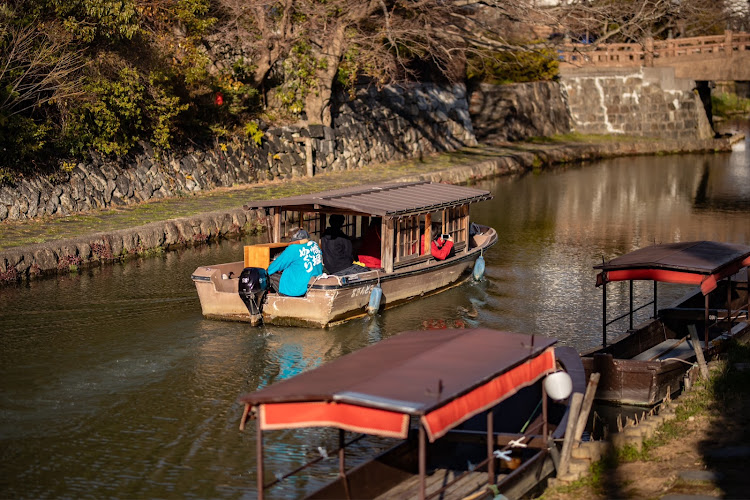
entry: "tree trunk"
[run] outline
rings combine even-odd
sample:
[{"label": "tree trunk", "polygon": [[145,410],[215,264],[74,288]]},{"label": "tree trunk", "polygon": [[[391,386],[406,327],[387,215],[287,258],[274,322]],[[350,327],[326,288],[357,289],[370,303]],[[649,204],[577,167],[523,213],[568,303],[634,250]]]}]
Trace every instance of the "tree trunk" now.
[{"label": "tree trunk", "polygon": [[324,40],[319,52],[315,54],[316,59],[326,61],[325,68],[316,70],[316,84],[305,97],[305,109],[308,124],[322,124],[330,127],[332,123],[331,108],[331,101],[333,84],[336,76],[339,64],[346,48],[345,39],[345,27],[343,23],[333,30],[332,34]]}]

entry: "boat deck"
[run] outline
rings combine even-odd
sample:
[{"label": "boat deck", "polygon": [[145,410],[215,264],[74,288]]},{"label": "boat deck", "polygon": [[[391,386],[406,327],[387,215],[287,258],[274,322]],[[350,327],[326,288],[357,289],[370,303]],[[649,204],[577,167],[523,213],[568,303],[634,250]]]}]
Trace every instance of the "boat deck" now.
[{"label": "boat deck", "polygon": [[[477,492],[485,487],[487,483],[487,472],[471,472],[464,477],[441,494],[435,496],[435,498],[462,498]],[[377,500],[404,499],[415,499],[419,498],[419,475],[414,475],[391,489],[376,497]],[[428,496],[437,491],[465,471],[456,471],[449,469],[438,469],[426,477],[426,495]]]},{"label": "boat deck", "polygon": [[[686,359],[695,355],[692,340],[685,338],[681,339],[668,339],[640,353],[631,359],[638,361],[645,361],[664,360],[670,358]],[[701,349],[704,347],[704,341],[699,341]]]}]

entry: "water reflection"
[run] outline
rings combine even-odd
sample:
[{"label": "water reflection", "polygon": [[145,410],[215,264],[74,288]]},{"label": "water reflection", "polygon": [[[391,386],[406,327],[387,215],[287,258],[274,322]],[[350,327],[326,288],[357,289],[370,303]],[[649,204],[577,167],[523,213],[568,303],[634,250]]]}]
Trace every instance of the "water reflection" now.
[{"label": "water reflection", "polygon": [[[79,274],[0,289],[0,459],[3,471],[0,487],[1,497],[152,497],[253,498],[255,481],[254,432],[239,433],[239,394],[261,388],[401,332],[445,323],[548,335],[582,350],[601,341],[600,290],[595,289],[592,265],[649,243],[709,239],[750,244],[750,164],[746,148],[729,155],[703,155],[621,159],[480,183],[496,195],[493,201],[472,207],[472,217],[497,229],[501,241],[485,255],[487,267],[484,281],[466,284],[370,318],[358,319],[327,331],[250,325],[203,320],[190,275],[199,265],[240,259],[243,245],[255,240],[236,241],[85,271]],[[319,453],[318,448],[335,449],[337,434],[314,430],[268,433],[268,478],[290,470]],[[335,459],[328,459],[312,473],[284,483],[272,493],[277,498],[296,498],[335,475]],[[611,310],[628,305],[628,288],[619,282],[608,289]],[[348,460],[354,464],[382,444],[367,443]],[[635,286],[638,300],[649,300],[653,289],[647,284]],[[683,292],[663,293],[660,306]]]}]

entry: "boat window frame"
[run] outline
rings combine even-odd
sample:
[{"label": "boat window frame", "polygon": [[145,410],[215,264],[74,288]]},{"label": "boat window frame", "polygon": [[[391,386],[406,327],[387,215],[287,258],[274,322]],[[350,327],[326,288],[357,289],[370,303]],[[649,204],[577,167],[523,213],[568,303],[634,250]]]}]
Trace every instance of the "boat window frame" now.
[{"label": "boat window frame", "polygon": [[[421,226],[424,222],[425,214],[415,214],[408,216],[394,219],[395,225],[395,241],[394,266],[399,266],[418,261],[423,257],[428,257],[420,253],[419,245],[422,233]],[[413,238],[416,234],[416,240]]]},{"label": "boat window frame", "polygon": [[[394,219],[395,243],[394,241],[393,267],[400,267],[428,261],[433,257],[428,251],[423,254],[420,247],[421,239],[425,234],[427,221],[434,225],[439,224],[441,234],[448,234],[453,238],[454,254],[468,251],[469,205],[464,204],[430,212],[424,212]],[[430,231],[432,239],[436,236],[433,231]],[[413,247],[415,251],[410,251]]]}]

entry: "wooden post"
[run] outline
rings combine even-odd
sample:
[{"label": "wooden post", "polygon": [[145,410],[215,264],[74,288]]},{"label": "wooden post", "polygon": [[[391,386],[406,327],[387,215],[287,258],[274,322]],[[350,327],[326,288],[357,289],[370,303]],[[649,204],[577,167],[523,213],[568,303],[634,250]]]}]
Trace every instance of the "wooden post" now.
[{"label": "wooden post", "polygon": [[542,384],[542,414],[543,432],[543,436],[548,437],[548,406],[546,388],[544,384]]},{"label": "wooden post", "polygon": [[606,275],[603,280],[602,287],[603,292],[602,295],[602,346],[605,347],[607,346],[607,302],[606,285],[607,287]]},{"label": "wooden post", "polygon": [[731,276],[727,278],[727,315],[728,325],[727,332],[731,332],[733,325],[733,320],[732,315],[733,311],[732,306],[732,280]]},{"label": "wooden post", "polygon": [[488,484],[492,485],[495,484],[495,469],[494,444],[494,427],[493,411],[489,410],[487,414],[487,442],[488,464]]},{"label": "wooden post", "polygon": [[654,41],[652,37],[645,38],[644,66],[649,67],[653,67],[654,63]]},{"label": "wooden post", "polygon": [[633,313],[634,291],[634,284],[633,280],[629,280],[629,296],[630,302],[629,325],[629,329],[632,330],[633,328]]},{"label": "wooden post", "polygon": [[424,427],[420,422],[419,429],[419,454],[418,459],[419,481],[419,499],[424,500],[426,496],[426,444],[425,439],[426,439]]},{"label": "wooden post", "polygon": [[389,273],[393,272],[394,260],[394,226],[396,219],[383,217],[381,228],[381,264],[385,271],[385,272]]},{"label": "wooden post", "polygon": [[424,244],[424,255],[431,255],[432,230],[431,223],[431,213],[427,213],[425,216],[425,221]]},{"label": "wooden post", "polygon": [[281,241],[281,213],[279,209],[273,209],[273,243],[277,243]]},{"label": "wooden post", "polygon": [[709,338],[709,296],[707,293],[704,297],[704,323],[705,321],[704,331],[705,345],[708,346]]},{"label": "wooden post", "polygon": [[345,432],[343,429],[339,429],[339,476],[341,480],[344,487],[345,495],[346,499],[349,500],[351,497],[347,478],[346,474],[345,463]]},{"label": "wooden post", "polygon": [[725,53],[730,55],[733,51],[733,32],[730,30],[725,30],[724,34],[725,36],[724,45],[724,49]]},{"label": "wooden post", "polygon": [[[470,248],[470,243],[471,239],[469,234],[470,224],[470,205],[468,204],[464,206],[463,215],[461,223],[463,230],[465,247],[464,248],[463,253],[468,253]],[[454,242],[454,246],[455,244],[458,242]]]},{"label": "wooden post", "polygon": [[567,474],[571,453],[575,429],[583,398],[583,394],[577,392],[572,394],[570,404],[570,409],[568,414],[568,418],[560,462],[560,467],[558,471],[557,477],[561,477]]},{"label": "wooden post", "polygon": [[577,421],[574,436],[575,442],[579,442],[582,437],[595,396],[598,384],[601,374],[597,372],[591,374],[584,397],[581,410]]},{"label": "wooden post", "polygon": [[307,177],[314,177],[313,151],[312,144],[312,139],[308,137],[305,141],[306,166],[307,172]]},{"label": "wooden post", "polygon": [[264,496],[264,478],[263,455],[263,440],[262,431],[260,423],[258,419],[256,426],[256,450],[257,472],[257,496],[258,500],[263,500]]},{"label": "wooden post", "polygon": [[[703,350],[701,349],[695,325],[691,324],[688,328],[690,335],[691,340],[693,344],[693,348],[699,365],[702,376],[707,380],[709,376],[709,373],[705,359],[703,354]],[[705,347],[708,348],[708,343],[706,343]]]}]

